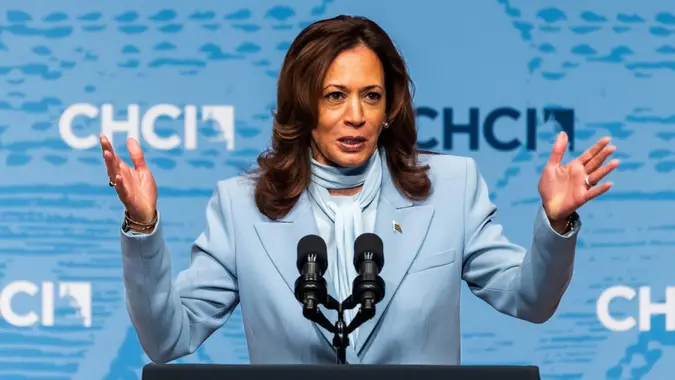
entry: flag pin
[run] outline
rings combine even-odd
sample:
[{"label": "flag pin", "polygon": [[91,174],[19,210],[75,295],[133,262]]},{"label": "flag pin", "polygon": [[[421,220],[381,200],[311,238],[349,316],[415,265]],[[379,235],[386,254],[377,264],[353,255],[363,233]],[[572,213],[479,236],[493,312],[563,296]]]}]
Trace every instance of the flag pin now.
[{"label": "flag pin", "polygon": [[392,221],[393,225],[393,230],[396,231],[400,233],[402,233],[402,229],[400,225],[395,221]]}]

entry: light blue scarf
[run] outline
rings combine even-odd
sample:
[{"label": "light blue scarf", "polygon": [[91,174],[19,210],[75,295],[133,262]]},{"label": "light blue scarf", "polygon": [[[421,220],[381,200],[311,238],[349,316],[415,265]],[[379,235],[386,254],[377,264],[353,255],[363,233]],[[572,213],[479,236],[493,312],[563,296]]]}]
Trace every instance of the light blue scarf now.
[{"label": "light blue scarf", "polygon": [[[357,275],[353,263],[355,238],[364,232],[362,211],[379,195],[382,176],[381,154],[377,149],[369,160],[359,167],[351,167],[343,168],[324,165],[311,158],[311,182],[308,190],[320,208],[334,223],[337,252],[337,260],[335,264],[329,263],[333,277],[337,282],[336,290],[340,303],[352,293],[352,281]],[[363,184],[362,190],[353,197],[354,202],[347,207],[338,208],[332,200],[328,190],[352,188]],[[348,325],[353,318],[358,307],[354,309],[345,311],[345,321]]]}]

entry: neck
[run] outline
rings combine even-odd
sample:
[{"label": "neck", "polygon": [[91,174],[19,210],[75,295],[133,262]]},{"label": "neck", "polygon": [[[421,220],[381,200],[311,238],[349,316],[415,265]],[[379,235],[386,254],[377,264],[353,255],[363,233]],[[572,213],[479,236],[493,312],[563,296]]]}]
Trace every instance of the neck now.
[{"label": "neck", "polygon": [[[356,167],[344,167],[337,165],[329,160],[314,149],[311,149],[310,153],[312,157],[312,181],[318,183],[328,191],[328,194],[335,196],[353,196],[358,194],[362,191],[366,178],[369,174],[373,165],[380,165],[379,160],[376,160],[375,154],[367,161]],[[320,163],[325,160],[328,163]]]}]

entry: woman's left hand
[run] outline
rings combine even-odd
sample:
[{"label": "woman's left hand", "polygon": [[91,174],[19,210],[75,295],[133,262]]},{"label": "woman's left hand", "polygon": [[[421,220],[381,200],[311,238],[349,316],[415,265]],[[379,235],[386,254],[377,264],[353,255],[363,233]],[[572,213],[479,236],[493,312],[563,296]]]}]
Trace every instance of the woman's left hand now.
[{"label": "woman's left hand", "polygon": [[561,162],[567,147],[568,139],[566,132],[561,132],[555,141],[550,158],[543,170],[538,186],[539,191],[545,211],[554,228],[560,225],[564,226],[571,215],[584,204],[609,190],[613,182],[606,182],[599,185],[599,182],[619,165],[619,161],[615,159],[604,165],[605,160],[615,151],[615,146],[608,145],[610,141],[609,137],[604,137],[577,158],[562,166]]}]

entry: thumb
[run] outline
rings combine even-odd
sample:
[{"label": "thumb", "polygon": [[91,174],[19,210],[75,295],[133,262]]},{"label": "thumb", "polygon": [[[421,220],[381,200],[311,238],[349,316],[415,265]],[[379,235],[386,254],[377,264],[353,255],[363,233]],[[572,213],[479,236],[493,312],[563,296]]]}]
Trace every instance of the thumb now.
[{"label": "thumb", "polygon": [[549,165],[556,165],[556,166],[560,164],[565,153],[567,147],[568,139],[566,132],[562,131],[558,135],[552,149],[552,152],[548,162]]},{"label": "thumb", "polygon": [[135,169],[143,168],[146,167],[146,161],[145,163],[144,155],[139,143],[135,138],[129,137],[127,140],[127,148],[129,152],[131,159]]}]

